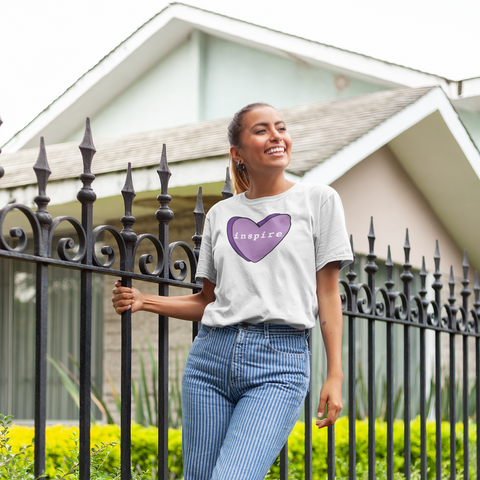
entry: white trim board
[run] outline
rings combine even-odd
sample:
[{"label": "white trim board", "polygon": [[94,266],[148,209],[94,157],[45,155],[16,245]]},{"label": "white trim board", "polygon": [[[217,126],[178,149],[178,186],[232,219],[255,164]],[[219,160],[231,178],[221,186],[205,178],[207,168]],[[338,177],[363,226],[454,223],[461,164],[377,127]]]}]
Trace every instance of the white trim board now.
[{"label": "white trim board", "polygon": [[439,88],[435,88],[415,102],[394,115],[317,166],[305,174],[302,178],[302,182],[331,184],[364,159],[385,145],[400,134],[434,112],[439,111],[453,135],[478,177],[480,178],[480,154],[473,143],[455,111],[443,91]]}]

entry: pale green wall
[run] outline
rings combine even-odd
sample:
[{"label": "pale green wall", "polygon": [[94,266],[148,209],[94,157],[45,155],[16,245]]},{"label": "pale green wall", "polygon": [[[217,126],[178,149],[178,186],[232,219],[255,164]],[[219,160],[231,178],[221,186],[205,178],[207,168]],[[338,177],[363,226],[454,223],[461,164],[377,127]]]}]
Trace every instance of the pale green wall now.
[{"label": "pale green wall", "polygon": [[[188,40],[179,46],[99,112],[92,116],[92,129],[96,138],[106,137],[151,130],[197,122],[201,120],[229,117],[237,110],[246,104],[259,101],[270,103],[279,108],[358,95],[383,90],[380,86],[351,78],[344,78],[347,84],[342,91],[335,86],[336,74],[328,70],[278,56],[195,31]],[[84,135],[81,128],[63,141],[80,141]]]},{"label": "pale green wall", "polygon": [[459,115],[477,146],[480,150],[480,112],[471,112],[463,110],[458,110]]},{"label": "pale green wall", "polygon": [[248,103],[257,102],[265,102],[279,108],[330,100],[383,90],[384,87],[351,78],[347,78],[350,85],[340,92],[335,85],[335,73],[331,71],[271,54],[266,52],[223,40],[209,35],[206,40],[206,57],[205,102],[204,119],[227,117]]},{"label": "pale green wall", "polygon": [[[197,44],[195,38],[185,42],[165,57],[156,65],[91,118],[92,130],[96,138],[100,138],[158,129],[173,126],[197,122],[199,117],[198,110],[198,62],[199,56],[196,50]],[[83,138],[83,127],[63,141],[78,141]]]}]

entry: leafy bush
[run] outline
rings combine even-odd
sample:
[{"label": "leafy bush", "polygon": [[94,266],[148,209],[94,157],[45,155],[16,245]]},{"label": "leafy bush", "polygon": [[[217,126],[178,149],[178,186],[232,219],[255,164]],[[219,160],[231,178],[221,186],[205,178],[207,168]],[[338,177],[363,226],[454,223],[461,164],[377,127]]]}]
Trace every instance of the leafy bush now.
[{"label": "leafy bush", "polygon": [[[56,478],[59,474],[63,475],[76,465],[78,453],[78,439],[79,431],[77,427],[54,426],[46,428],[46,479]],[[118,471],[120,466],[120,428],[115,425],[92,425],[91,432],[91,445],[95,460],[92,464],[92,473],[98,469],[98,477],[92,475],[92,478],[117,478]],[[34,431],[33,427],[12,425],[9,431],[9,437],[4,436],[4,442],[9,449],[9,455],[21,454],[16,457],[17,470],[22,473],[17,476],[4,475],[10,471],[2,468],[7,452],[0,451],[0,479],[12,478],[25,479],[32,478],[34,451],[33,443]],[[147,428],[133,424],[131,433],[132,445],[132,468],[138,472],[156,472],[158,465],[157,458],[158,430],[152,426]],[[180,478],[183,473],[181,450],[181,430],[169,429],[169,470],[172,478]],[[133,478],[143,478],[137,476]]]},{"label": "leafy bush", "polygon": [[[78,428],[57,426],[47,427],[46,458],[46,468],[47,478],[54,478],[61,471],[66,472],[72,465],[72,456],[76,462],[75,450]],[[91,431],[91,445],[96,447],[95,465],[99,472],[115,476],[120,464],[120,428],[114,425],[93,425]],[[157,459],[158,431],[155,427],[143,427],[135,424],[132,428],[132,465],[137,473],[149,471],[147,478],[155,478],[158,466]],[[0,447],[11,456],[19,452],[24,452],[17,460],[19,472],[23,467],[24,476],[3,476],[2,462],[6,457],[3,452],[0,458],[0,478],[33,478],[24,466],[33,460],[33,449],[31,445],[34,432],[33,427],[12,426],[10,438],[7,442],[11,450],[7,452],[0,442]],[[304,479],[304,423],[298,422],[289,439],[289,461],[290,479]],[[348,457],[349,451],[348,418],[344,417],[337,421],[335,435],[336,457],[336,479],[348,479]],[[327,445],[328,433],[326,429],[319,430],[313,424],[313,466],[314,478],[319,480],[327,478]],[[368,421],[356,420],[357,439],[357,479],[368,478]],[[183,477],[181,430],[169,429],[169,478],[178,480]],[[386,478],[386,452],[387,424],[378,420],[375,427],[376,435],[376,479]],[[404,459],[404,422],[397,419],[394,424],[394,463],[395,479],[403,479]],[[412,479],[420,478],[418,475],[420,463],[420,419],[418,418],[411,423],[411,445]],[[435,422],[429,421],[427,425],[427,456],[428,478],[433,477],[435,473]],[[442,422],[442,474],[449,475],[450,469],[450,425],[446,422]],[[463,473],[463,424],[456,425],[457,478],[461,478]],[[470,478],[477,478],[474,472],[477,434],[475,424],[469,426],[470,453]],[[280,470],[278,458],[267,475],[267,479],[278,479]],[[104,444],[108,444],[112,448],[104,448]]]},{"label": "leafy bush", "polygon": [[[289,473],[293,479],[304,479],[304,440],[305,424],[298,422],[289,438],[288,454],[289,460]],[[336,457],[335,462],[336,478],[343,479],[348,477],[349,434],[348,429],[348,418],[344,417],[337,420],[335,431],[335,443]],[[328,444],[328,433],[326,429],[318,430],[314,423],[312,427],[313,443],[313,472],[316,479],[326,479],[328,468],[327,460]],[[356,439],[357,479],[368,478],[368,420],[356,420]],[[386,478],[387,423],[377,420],[375,425],[376,439],[375,447],[376,455],[376,478]],[[404,466],[404,422],[400,420],[394,420],[394,471],[398,478],[403,478]],[[411,422],[411,453],[412,479],[420,467],[420,417]],[[435,422],[427,421],[427,466],[429,478],[435,475],[436,444],[435,431]],[[450,470],[450,424],[442,421],[442,470],[446,475]],[[463,471],[463,424],[458,423],[456,427],[456,444],[457,474],[461,475]],[[475,451],[476,441],[476,428],[474,424],[469,424],[469,445],[471,454]],[[279,479],[279,458],[271,468],[267,479]],[[474,471],[476,457],[470,454],[470,478],[476,478]]]}]

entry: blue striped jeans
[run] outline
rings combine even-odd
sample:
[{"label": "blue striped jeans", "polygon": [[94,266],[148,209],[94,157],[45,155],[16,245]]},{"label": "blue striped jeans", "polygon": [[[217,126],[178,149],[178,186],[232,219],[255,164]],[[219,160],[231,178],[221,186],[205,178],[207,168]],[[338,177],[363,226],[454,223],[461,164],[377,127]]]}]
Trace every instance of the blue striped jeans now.
[{"label": "blue striped jeans", "polygon": [[243,323],[222,328],[214,328],[202,325],[198,335],[192,345],[183,376],[182,387],[183,417],[182,437],[185,480],[259,480],[263,479],[285,443],[299,415],[309,384],[310,366],[306,332],[283,325],[265,324],[255,325]]}]

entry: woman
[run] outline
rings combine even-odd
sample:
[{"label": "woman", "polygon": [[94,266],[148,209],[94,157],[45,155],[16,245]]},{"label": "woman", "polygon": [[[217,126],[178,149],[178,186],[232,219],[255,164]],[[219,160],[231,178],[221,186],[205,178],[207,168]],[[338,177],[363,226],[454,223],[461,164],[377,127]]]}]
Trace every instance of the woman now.
[{"label": "woman", "polygon": [[[182,382],[184,472],[186,480],[262,480],[289,436],[299,414],[309,385],[309,354],[307,344],[308,329],[313,328],[318,312],[328,360],[328,375],[320,395],[317,426],[321,428],[334,423],[342,407],[341,387],[343,376],[341,362],[342,316],[338,282],[338,270],[353,260],[346,232],[341,201],[334,190],[324,185],[295,184],[285,178],[284,173],[291,159],[292,140],[280,115],[272,106],[252,103],[236,113],[228,128],[232,173],[237,195],[212,207],[206,217],[196,279],[203,279],[202,293],[180,297],[159,297],[123,287],[117,282],[112,300],[116,312],[144,310],[177,318],[203,322],[190,351]],[[322,419],[326,406],[328,411],[326,418]]]}]

